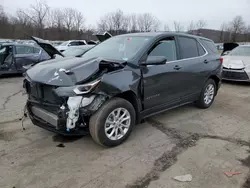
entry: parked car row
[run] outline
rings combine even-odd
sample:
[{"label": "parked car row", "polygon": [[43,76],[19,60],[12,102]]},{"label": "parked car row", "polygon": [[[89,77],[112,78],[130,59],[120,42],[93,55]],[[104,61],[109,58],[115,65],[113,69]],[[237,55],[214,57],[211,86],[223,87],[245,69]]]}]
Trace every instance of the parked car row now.
[{"label": "parked car row", "polygon": [[129,137],[134,125],[145,118],[169,109],[175,108],[188,103],[194,103],[201,108],[207,108],[211,106],[220,87],[222,71],[222,61],[213,41],[202,37],[177,33],[138,33],[121,35],[112,37],[91,48],[78,57],[64,57],[66,51],[62,53],[47,42],[37,38],[32,38],[51,56],[59,55],[63,58],[57,58],[39,63],[28,69],[24,75],[23,85],[28,95],[27,104],[28,115],[34,124],[50,131],[65,135],[82,135],[90,133],[92,137],[98,144],[109,147],[121,144]]},{"label": "parked car row", "polygon": [[29,45],[12,43],[3,43],[0,48],[0,75],[11,74],[23,73],[25,71],[24,66],[25,66],[38,63],[42,61],[49,60],[51,57],[42,49],[38,46]]},{"label": "parked car row", "polygon": [[[74,45],[73,41],[67,42],[65,43],[69,44],[65,46],[64,50],[58,50],[58,47],[54,47],[50,42],[36,37],[31,37],[34,44],[25,44],[13,43],[7,42],[9,43],[3,42],[0,46],[0,76],[3,75],[18,74],[23,73],[29,68],[34,65],[43,61],[52,59],[60,57],[72,57],[70,56],[80,57],[88,50],[95,46],[98,43],[94,41],[85,42],[84,45]],[[105,40],[112,36],[106,32],[104,33],[97,33],[96,36],[100,42]]]}]

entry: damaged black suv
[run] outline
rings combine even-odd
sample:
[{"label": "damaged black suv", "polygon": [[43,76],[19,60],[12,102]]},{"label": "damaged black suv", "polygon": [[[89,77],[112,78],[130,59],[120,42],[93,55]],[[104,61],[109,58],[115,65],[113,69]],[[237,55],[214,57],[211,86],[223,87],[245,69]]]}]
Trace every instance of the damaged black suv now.
[{"label": "damaged black suv", "polygon": [[[222,66],[220,57],[217,53],[215,44],[211,40],[197,36],[175,33],[159,33],[142,33],[128,34],[112,37],[97,45],[80,57],[66,57],[42,62],[28,69],[25,75],[24,86],[28,95],[27,107],[30,118],[34,124],[48,130],[65,135],[82,135],[90,133],[96,142],[104,146],[115,146],[120,144],[128,138],[134,125],[143,119],[157,113],[189,103],[194,103],[201,108],[208,108],[213,102],[221,83]],[[56,49],[39,41],[40,45],[50,54],[54,53],[60,54]]]}]

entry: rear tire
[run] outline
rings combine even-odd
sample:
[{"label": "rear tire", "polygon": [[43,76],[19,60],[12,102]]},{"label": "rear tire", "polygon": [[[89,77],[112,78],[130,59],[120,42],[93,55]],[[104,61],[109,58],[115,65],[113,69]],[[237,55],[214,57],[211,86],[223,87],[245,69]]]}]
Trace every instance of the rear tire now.
[{"label": "rear tire", "polygon": [[210,107],[212,104],[216,95],[216,90],[217,90],[215,81],[213,79],[209,79],[205,84],[203,88],[199,98],[196,102],[196,106],[199,108],[205,109]]},{"label": "rear tire", "polygon": [[113,98],[105,103],[90,117],[89,128],[90,133],[94,141],[99,144],[103,146],[111,147],[119,145],[123,143],[129,136],[135,123],[136,116],[135,114],[135,110],[131,103],[124,99],[120,98]]}]

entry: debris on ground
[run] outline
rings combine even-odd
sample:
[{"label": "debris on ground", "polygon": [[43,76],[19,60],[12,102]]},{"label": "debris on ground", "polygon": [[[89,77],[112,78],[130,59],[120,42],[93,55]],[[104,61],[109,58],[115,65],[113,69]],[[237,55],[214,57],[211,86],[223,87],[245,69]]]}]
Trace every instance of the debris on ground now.
[{"label": "debris on ground", "polygon": [[64,148],[65,146],[65,145],[61,143],[57,145],[57,147]]},{"label": "debris on ground", "polygon": [[185,174],[187,175],[176,176],[172,179],[182,182],[191,182],[192,180],[192,175],[190,174]]},{"label": "debris on ground", "polygon": [[234,172],[230,171],[228,172],[224,172],[224,174],[228,177],[232,177],[234,175],[238,175],[242,173],[240,172]]}]

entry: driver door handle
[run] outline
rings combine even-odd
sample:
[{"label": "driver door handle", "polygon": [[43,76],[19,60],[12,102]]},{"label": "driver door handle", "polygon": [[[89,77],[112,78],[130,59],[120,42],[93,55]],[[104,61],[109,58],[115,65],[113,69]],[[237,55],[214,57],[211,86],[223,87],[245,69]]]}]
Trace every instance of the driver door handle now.
[{"label": "driver door handle", "polygon": [[179,70],[183,67],[178,66],[180,65],[175,65],[174,68],[175,70]]}]

